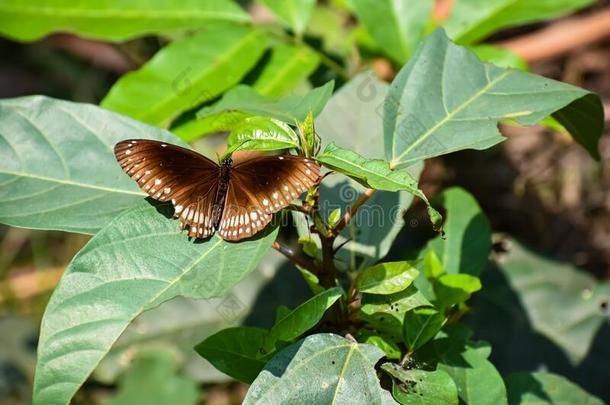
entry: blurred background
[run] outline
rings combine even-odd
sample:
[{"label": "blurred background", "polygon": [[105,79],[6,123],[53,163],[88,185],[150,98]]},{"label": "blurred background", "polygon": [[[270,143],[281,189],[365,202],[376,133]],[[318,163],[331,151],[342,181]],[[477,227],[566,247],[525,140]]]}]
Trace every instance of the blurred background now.
[{"label": "blurred background", "polygon": [[[606,318],[583,332],[566,335],[557,325],[541,325],[539,320],[552,313],[570,313],[572,298],[594,294],[598,287],[610,292],[610,72],[610,1],[600,0],[566,16],[501,29],[483,41],[510,49],[532,72],[594,91],[602,97],[606,114],[606,130],[600,144],[602,162],[595,162],[569,135],[548,125],[520,128],[504,125],[502,130],[509,140],[487,151],[465,151],[428,161],[421,178],[421,186],[430,197],[453,185],[460,185],[475,196],[496,232],[494,254],[500,257],[483,276],[484,289],[475,299],[469,321],[479,338],[491,341],[494,351],[491,359],[502,373],[545,368],[564,375],[610,403],[610,327],[607,321],[608,299],[595,300],[593,309]],[[192,346],[214,331],[239,323],[270,325],[276,304],[292,305],[308,295],[307,287],[290,265],[273,254],[228,297],[205,301],[178,299],[141,316],[125,333],[75,399],[74,403],[153,403],[136,393],[150,392],[157,400],[161,394],[154,390],[163,384],[174,401],[182,393],[194,391],[202,404],[239,404],[248,387],[228,380],[192,352]],[[72,257],[90,238],[83,235],[0,227],[0,404],[26,404],[30,402],[39,322],[50,294]],[[87,40],[68,34],[54,34],[27,44],[0,38],[0,98],[39,94],[81,102],[98,103],[120,76],[144,64],[166,41],[152,36],[116,44]],[[317,47],[324,41],[340,42],[342,33],[356,31],[361,28],[344,1],[319,1],[305,39]],[[324,51],[328,58],[353,69],[373,69],[380,78],[390,81],[397,71],[397,65],[354,35],[353,52],[334,52],[332,46]],[[544,301],[535,300],[541,291],[528,288],[511,268],[525,269],[542,277]],[[416,243],[430,235],[429,230],[407,227],[396,244]],[[258,21],[273,21],[273,16],[261,5],[240,2]],[[434,12],[440,22],[450,10],[452,1],[438,1]],[[327,80],[333,73],[321,66],[309,77],[312,83]],[[416,204],[406,215],[425,220],[424,208]],[[392,254],[401,255],[397,247]]]}]

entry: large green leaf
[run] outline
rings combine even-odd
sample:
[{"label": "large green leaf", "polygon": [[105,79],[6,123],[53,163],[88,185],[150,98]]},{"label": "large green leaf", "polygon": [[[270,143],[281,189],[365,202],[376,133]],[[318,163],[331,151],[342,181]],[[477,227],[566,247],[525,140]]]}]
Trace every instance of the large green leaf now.
[{"label": "large green leaf", "polygon": [[537,0],[533,2],[529,0],[460,0],[455,3],[450,16],[444,24],[450,37],[457,42],[466,44],[475,42],[503,28],[548,19],[556,18],[592,4],[595,0]]},{"label": "large green leaf", "polygon": [[307,78],[317,67],[320,61],[319,55],[310,48],[304,45],[294,46],[280,43],[275,45],[272,50],[271,58],[252,87],[261,94],[273,97],[283,96],[290,93],[300,84],[304,82]]},{"label": "large green leaf", "polygon": [[532,125],[554,113],[560,122],[570,130],[574,138],[586,148],[593,157],[600,158],[597,146],[603,127],[603,109],[599,97],[585,90],[518,70],[505,69],[482,63],[469,51],[450,42],[441,28],[429,36],[410,61],[400,72],[393,82],[385,102],[384,129],[386,158],[391,161],[392,168],[402,168],[428,158],[464,149],[485,149],[504,140],[496,127],[500,120],[511,119],[521,124]]},{"label": "large green leaf", "polygon": [[256,115],[267,116],[283,121],[289,124],[294,125],[296,121],[304,121],[310,112],[315,116],[321,112],[332,93],[335,83],[331,81],[320,87],[314,89],[304,95],[290,95],[279,98],[274,98],[261,95],[252,88],[245,85],[236,86],[225,94],[220,101],[213,105],[202,109],[197,114],[198,118],[204,118],[227,112],[236,111],[244,112]]},{"label": "large green leaf", "polygon": [[398,63],[405,63],[417,47],[431,18],[433,0],[349,0],[352,5],[357,16],[382,50]]},{"label": "large green leaf", "polygon": [[238,380],[249,384],[254,380],[266,364],[266,360],[261,359],[261,351],[264,339],[268,332],[267,330],[261,328],[247,327],[235,327],[222,330],[207,338],[194,348],[199,354],[210,362],[219,370]]},{"label": "large green leaf", "polygon": [[390,262],[380,263],[374,266],[364,269],[359,275],[356,281],[356,285],[359,291],[364,293],[388,295],[396,293],[408,288],[419,274],[418,270],[414,267],[414,263],[406,261],[400,262]]},{"label": "large green leaf", "polygon": [[456,304],[460,304],[466,301],[474,293],[480,290],[482,286],[479,278],[466,274],[443,274],[434,281],[434,290],[436,298],[435,304],[439,307],[444,308]]},{"label": "large green leaf", "polygon": [[260,0],[260,2],[270,9],[280,20],[282,23],[290,28],[299,36],[304,32],[317,0]]},{"label": "large green leaf", "polygon": [[245,74],[255,65],[267,46],[266,34],[258,29],[224,23],[207,24],[196,34],[174,41],[161,50],[141,68],[125,75],[115,84],[101,103],[103,107],[116,111],[155,125],[166,125],[179,114],[214,98],[240,81]]},{"label": "large green leaf", "polygon": [[402,404],[435,405],[458,405],[458,394],[456,385],[448,374],[442,370],[428,371],[413,369],[407,370],[393,363],[384,363],[380,368],[394,378],[393,393],[394,397]]},{"label": "large green leaf", "polygon": [[339,336],[331,334],[316,334],[308,337],[280,351],[267,365],[251,386],[244,401],[245,405],[258,404],[302,403],[321,404],[380,404],[393,403],[387,399],[387,392],[381,389],[374,367],[375,363],[383,356],[383,352],[375,346],[353,343]]},{"label": "large green leaf", "polygon": [[[483,344],[475,345],[469,343],[459,351],[453,349],[441,354],[441,360],[438,365],[438,369],[444,371],[449,374],[457,386],[460,399],[470,405],[507,405],[506,388],[500,374],[488,359],[491,350],[488,345]],[[451,336],[447,339],[451,340]]]},{"label": "large green leaf", "polygon": [[221,295],[238,282],[256,266],[275,238],[276,230],[253,240],[237,243],[228,243],[216,236],[202,243],[194,243],[179,231],[176,222],[167,219],[171,212],[169,205],[154,207],[143,201],[139,206],[122,214],[96,235],[74,258],[55,291],[46,309],[42,323],[38,351],[38,361],[34,391],[34,401],[41,404],[52,403],[66,403],[95,367],[132,320],[142,312],[178,295],[195,298],[207,298]]},{"label": "large green leaf", "polygon": [[332,288],[320,293],[303,303],[293,310],[279,315],[275,323],[265,338],[264,348],[268,351],[272,350],[276,341],[280,341],[289,342],[297,338],[318,323],[322,318],[324,314],[341,296],[343,292],[340,287]]},{"label": "large green leaf", "polygon": [[[382,117],[383,102],[389,86],[378,79],[369,71],[356,76],[335,93],[326,107],[316,120],[316,130],[324,144],[334,143],[371,158],[383,158],[383,124]],[[361,208],[355,218],[344,230],[337,240],[337,245],[346,243],[338,254],[340,261],[337,266],[355,269],[368,267],[386,255],[397,234],[404,225],[403,213],[410,205],[413,199],[412,194],[405,192],[388,192],[378,191]],[[341,208],[342,212],[347,212],[349,206],[359,198],[365,189],[359,182],[339,176],[328,176],[321,185],[321,201],[327,201],[328,205],[322,207],[326,216],[336,208]],[[414,179],[418,177],[423,165],[415,165],[409,169],[409,173]],[[304,221],[301,229],[302,234],[308,234]],[[303,215],[294,213],[297,222]]]},{"label": "large green leaf", "polygon": [[171,352],[153,350],[140,354],[134,359],[132,365],[122,378],[120,382],[117,394],[109,401],[107,405],[145,405],[155,403],[161,404],[168,403],[179,405],[196,405],[199,394],[196,383],[176,374],[176,365]]},{"label": "large green leaf", "polygon": [[39,229],[52,229],[93,234],[107,224],[121,211],[135,204],[145,196],[130,178],[123,174],[114,157],[113,147],[116,142],[129,138],[140,138],[161,140],[187,147],[184,143],[168,132],[149,126],[92,105],[75,103],[34,96],[0,101],[0,222],[15,226]]},{"label": "large green leaf", "polygon": [[508,400],[510,405],[571,405],[575,404],[586,405],[604,405],[602,400],[586,392],[582,388],[563,377],[558,375],[546,372],[535,372],[531,373],[524,372],[512,374],[506,379],[506,385],[508,393]]},{"label": "large green leaf", "polygon": [[491,226],[474,197],[463,189],[455,187],[444,191],[437,199],[447,212],[443,229],[445,233],[444,237],[438,237],[429,242],[429,246],[441,261],[445,272],[450,274],[459,273],[465,273],[477,276],[486,266],[491,249]]},{"label": "large green leaf", "polygon": [[74,2],[66,0],[43,0],[33,3],[27,0],[5,0],[0,5],[0,33],[16,40],[31,41],[38,39],[52,32],[68,32],[87,37],[107,40],[120,41],[142,35],[200,28],[211,21],[218,20],[245,22],[249,20],[248,15],[231,0],[188,0],[177,2],[170,0],[149,0],[136,2],[127,0],[88,2]]},{"label": "large green leaf", "polygon": [[571,265],[554,261],[529,251],[514,241],[507,241],[510,251],[499,261],[498,265],[514,291],[519,297],[527,314],[533,329],[561,347],[573,363],[578,363],[584,359],[588,352],[595,336],[603,323],[609,319],[608,312],[603,310],[603,302],[607,302],[610,296],[610,283],[599,283],[591,276]]}]

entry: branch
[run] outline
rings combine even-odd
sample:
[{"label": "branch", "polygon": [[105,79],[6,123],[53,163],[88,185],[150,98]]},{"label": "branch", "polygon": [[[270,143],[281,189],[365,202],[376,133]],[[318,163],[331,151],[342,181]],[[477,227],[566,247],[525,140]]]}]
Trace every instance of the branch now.
[{"label": "branch", "polygon": [[272,248],[279,252],[295,264],[315,274],[319,273],[318,269],[312,261],[300,255],[290,248],[283,245],[276,241],[272,243]]},{"label": "branch", "polygon": [[599,41],[610,36],[610,10],[606,10],[582,17],[574,17],[554,23],[539,31],[495,44],[500,47],[508,49],[530,62],[556,57],[569,52],[578,47]]},{"label": "branch", "polygon": [[374,194],[377,191],[373,189],[367,189],[350,208],[346,214],[343,217],[339,223],[333,228],[332,232],[335,236],[339,234],[352,219],[360,207],[368,201]]}]

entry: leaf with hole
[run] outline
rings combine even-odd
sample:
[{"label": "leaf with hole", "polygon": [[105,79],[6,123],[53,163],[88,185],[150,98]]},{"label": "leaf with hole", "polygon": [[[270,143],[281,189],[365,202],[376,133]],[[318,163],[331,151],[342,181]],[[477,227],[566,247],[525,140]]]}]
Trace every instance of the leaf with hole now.
[{"label": "leaf with hole", "polygon": [[245,405],[278,403],[345,403],[388,404],[393,402],[387,399],[387,392],[380,387],[374,366],[384,353],[375,346],[354,343],[334,334],[316,334],[297,342],[277,353],[270,361],[252,384],[244,401]]},{"label": "leaf with hole", "polygon": [[399,403],[404,404],[435,405],[439,404],[448,405],[458,405],[458,393],[457,388],[451,377],[445,372],[441,370],[429,371],[417,369],[405,369],[398,365],[393,363],[385,363],[381,365],[381,369],[393,377],[393,396]]}]

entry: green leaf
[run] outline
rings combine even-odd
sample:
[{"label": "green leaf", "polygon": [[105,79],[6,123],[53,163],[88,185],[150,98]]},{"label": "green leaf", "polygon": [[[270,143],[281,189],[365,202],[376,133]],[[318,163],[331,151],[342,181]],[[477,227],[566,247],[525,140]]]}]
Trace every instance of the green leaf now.
[{"label": "green leaf", "polygon": [[424,256],[424,272],[426,277],[430,279],[437,278],[444,273],[444,269],[442,263],[434,251],[435,250],[427,250]]},{"label": "green leaf", "polygon": [[310,271],[300,267],[301,266],[297,266],[303,277],[305,281],[308,285],[314,294],[320,294],[326,290],[320,285],[318,277]]},{"label": "green leaf", "polygon": [[233,378],[248,384],[252,383],[265,365],[266,361],[260,358],[264,338],[268,331],[264,329],[251,327],[236,327],[225,329],[209,337],[196,346],[194,350],[211,363],[219,370]]},{"label": "green leaf", "polygon": [[220,101],[213,105],[202,109],[197,114],[199,119],[225,112],[238,111],[256,115],[267,116],[291,124],[305,120],[310,111],[315,116],[319,114],[332,94],[334,83],[331,81],[320,87],[314,89],[302,96],[292,95],[282,97],[278,99],[262,96],[249,86],[243,85],[236,86],[226,93],[224,95]]},{"label": "green leaf", "polygon": [[319,141],[316,136],[314,125],[314,118],[312,113],[310,112],[307,116],[305,120],[298,125],[300,137],[301,137],[302,148],[303,148],[307,157],[312,157],[316,154],[319,145]]},{"label": "green leaf", "polygon": [[268,8],[279,18],[282,23],[290,28],[295,32],[297,36],[301,36],[305,30],[310,18],[316,2],[315,0],[260,0],[260,2]]},{"label": "green leaf", "polygon": [[512,68],[524,70],[528,70],[528,65],[526,61],[517,54],[507,49],[485,44],[483,45],[478,45],[470,48],[482,61],[490,63],[500,67],[508,68]]},{"label": "green leaf", "polygon": [[295,148],[300,148],[298,135],[294,132],[290,126],[280,121],[265,117],[256,116],[244,119],[241,123],[234,127],[227,141],[228,147],[225,155],[241,150],[259,150],[268,151]]},{"label": "green leaf", "polygon": [[599,159],[597,147],[603,128],[603,109],[598,96],[585,90],[518,70],[509,70],[482,63],[469,51],[450,42],[442,29],[438,29],[426,39],[408,64],[404,67],[393,81],[384,106],[384,129],[386,158],[391,161],[391,167],[395,169],[403,168],[428,158],[464,149],[486,149],[504,140],[497,127],[499,120],[510,119],[524,125],[532,125],[554,113],[571,132],[575,139],[585,147],[594,158]]},{"label": "green leaf", "polygon": [[317,295],[306,301],[290,312],[286,314],[273,325],[265,339],[264,347],[267,352],[272,351],[274,346],[277,341],[289,342],[295,339],[316,325],[322,318],[324,314],[343,294],[343,290],[339,287],[335,287],[327,290]]},{"label": "green leaf", "polygon": [[360,273],[356,283],[358,290],[364,293],[388,295],[402,291],[410,286],[419,273],[415,268],[413,262],[403,261],[401,262],[387,262],[378,264],[372,267],[367,268]]},{"label": "green leaf", "polygon": [[478,276],[486,266],[491,249],[491,226],[474,197],[461,188],[454,187],[444,191],[438,198],[439,203],[446,209],[446,221],[443,227],[445,233],[444,237],[438,237],[428,243],[429,248],[434,251],[440,260],[446,273],[464,273]]},{"label": "green leaf", "polygon": [[330,227],[334,227],[340,222],[341,218],[341,208],[335,208],[328,216],[327,222]]},{"label": "green leaf", "polygon": [[401,350],[395,342],[383,334],[377,334],[367,329],[361,329],[357,335],[357,339],[359,342],[376,346],[385,352],[385,358],[399,360],[402,356]]},{"label": "green leaf", "polygon": [[601,283],[585,272],[570,264],[555,261],[528,250],[523,246],[512,240],[506,240],[509,252],[501,258],[498,265],[525,310],[532,329],[559,346],[573,364],[577,364],[585,359],[599,329],[609,318],[608,313],[602,309],[603,302],[607,302],[610,296],[610,282]]},{"label": "green leaf", "polygon": [[454,5],[450,17],[443,23],[450,37],[460,43],[467,44],[475,42],[503,28],[555,18],[565,15],[594,3],[594,0],[538,0],[534,3],[527,0],[461,0]]},{"label": "green leaf", "polygon": [[178,295],[195,298],[208,298],[221,295],[237,283],[256,266],[275,239],[277,230],[257,238],[238,243],[228,243],[216,236],[202,243],[192,243],[179,229],[176,222],[166,219],[172,213],[169,205],[154,207],[144,202],[119,216],[93,238],[75,257],[54,292],[43,317],[38,348],[38,360],[34,389],[34,403],[67,403],[80,386],[132,320],[142,312]]},{"label": "green leaf", "polygon": [[413,285],[401,292],[389,295],[363,294],[361,301],[361,307],[358,314],[360,318],[374,329],[387,334],[388,338],[396,342],[402,341],[404,314],[414,308],[424,306],[431,306],[431,304]]},{"label": "green leaf", "polygon": [[244,405],[289,403],[334,404],[384,404],[389,403],[385,397],[385,391],[381,389],[374,367],[375,363],[383,356],[383,352],[375,346],[353,343],[339,336],[331,334],[316,334],[308,337],[284,349],[274,356],[251,386],[244,401]]},{"label": "green leaf", "polygon": [[464,302],[475,292],[481,290],[481,282],[477,277],[466,274],[444,274],[434,281],[434,290],[438,302],[441,307],[447,307],[456,304],[460,304]]},{"label": "green leaf", "polygon": [[432,307],[418,307],[406,312],[403,327],[403,335],[404,341],[410,352],[413,352],[422,346],[434,337],[440,330],[446,321],[444,314],[440,313]]},{"label": "green leaf", "polygon": [[[488,356],[491,351],[488,345],[482,344],[477,346],[470,344],[458,350],[451,350],[441,354],[441,360],[438,364],[437,369],[444,371],[449,374],[458,387],[459,398],[466,403],[470,405],[507,405],[506,388],[501,376],[492,363],[487,360]],[[451,334],[448,339],[452,339]]]},{"label": "green leaf", "polygon": [[388,162],[381,159],[368,159],[363,157],[352,151],[338,147],[334,143],[328,144],[322,154],[317,157],[317,160],[331,169],[336,170],[358,181],[366,187],[372,188],[377,190],[394,191],[406,191],[422,199],[428,206],[428,212],[431,220],[435,228],[439,228],[442,219],[439,213],[431,207],[424,193],[418,187],[417,182],[406,170],[392,170]]},{"label": "green leaf", "polygon": [[301,44],[296,46],[280,43],[272,48],[271,58],[252,87],[259,93],[271,97],[279,97],[290,93],[300,84],[306,81],[309,76],[313,73],[320,63],[320,58],[317,53],[307,46]]},{"label": "green leaf", "polygon": [[394,363],[383,363],[380,368],[394,378],[393,383],[393,397],[402,404],[437,405],[437,404],[450,405],[458,405],[458,393],[456,385],[448,374],[441,370],[431,371],[427,371],[416,369],[407,370]]},{"label": "green leaf", "polygon": [[263,31],[244,26],[217,23],[205,25],[202,30],[191,36],[176,40],[162,49],[142,67],[121,77],[101,103],[103,107],[155,125],[165,126],[178,115],[216,97],[240,81],[245,74],[255,65],[267,46],[267,37]]},{"label": "green leaf", "polygon": [[302,236],[304,237],[299,237],[298,242],[301,246],[303,250],[304,253],[310,257],[314,258],[318,257],[319,249],[316,243],[312,238],[311,236]]},{"label": "green leaf", "polygon": [[[383,136],[382,106],[389,86],[370,72],[365,72],[356,76],[337,91],[316,120],[316,130],[325,144],[332,143],[345,146],[357,153],[366,155],[373,158],[383,158],[383,146],[380,140]],[[414,196],[406,192],[388,192],[378,191],[363,205],[354,218],[337,238],[337,245],[344,244],[337,254],[337,266],[353,269],[363,269],[377,262],[387,254],[396,236],[405,224],[403,213],[411,204]],[[326,215],[339,206],[344,213],[361,196],[365,189],[359,182],[339,176],[328,176],[320,186],[321,200],[330,202]],[[308,234],[302,214],[292,213],[296,223],[303,225],[298,228],[301,234]],[[414,177],[418,177],[423,165],[419,164],[409,168],[409,173]]]},{"label": "green leaf", "polygon": [[377,44],[386,54],[399,63],[403,63],[408,60],[417,47],[424,34],[426,28],[431,19],[433,0],[349,0],[358,18],[375,40]]},{"label": "green leaf", "polygon": [[247,22],[249,18],[246,12],[230,0],[190,0],[179,2],[168,0],[151,0],[135,2],[127,0],[120,0],[108,2],[81,2],[77,4],[68,1],[52,0],[43,0],[33,4],[26,0],[5,0],[0,7],[0,33],[12,39],[23,41],[33,41],[39,39],[52,32],[70,32],[80,36],[104,40],[121,41],[143,35],[175,32],[184,30],[197,29],[215,20],[221,20],[239,22]]},{"label": "green leaf", "polygon": [[178,405],[197,404],[199,393],[196,383],[176,374],[176,365],[171,352],[155,351],[149,351],[140,354],[134,359],[132,365],[119,382],[119,389],[117,395],[108,401],[108,405],[142,405],[156,403],[170,403]]},{"label": "green leaf", "polygon": [[506,380],[506,386],[508,393],[508,401],[510,405],[570,405],[574,404],[601,405],[605,404],[602,400],[588,393],[579,386],[571,382],[562,376],[546,372],[524,372],[511,374]]},{"label": "green leaf", "polygon": [[243,113],[238,111],[231,111],[229,112],[224,112],[200,119],[191,119],[179,124],[171,129],[172,132],[185,141],[192,141],[206,135],[209,135],[220,132],[229,131],[240,124],[244,120],[252,116],[252,114]]},{"label": "green leaf", "polygon": [[38,229],[50,229],[93,234],[108,223],[120,212],[136,204],[145,197],[134,182],[122,172],[114,157],[113,148],[116,142],[130,138],[154,139],[188,147],[169,132],[145,125],[130,119],[89,104],[80,104],[38,96],[0,100],[0,203],[0,222],[14,226]]}]

